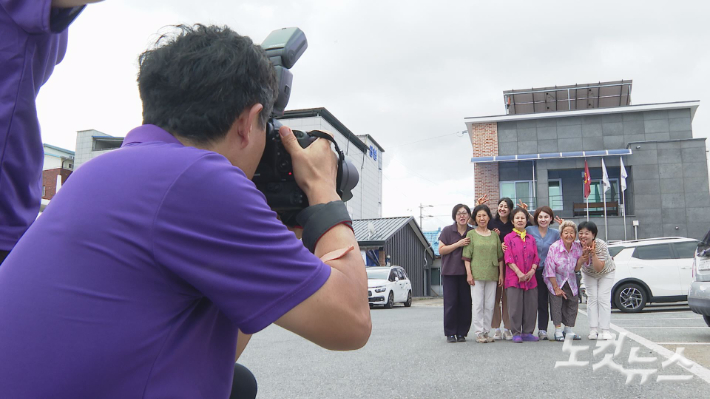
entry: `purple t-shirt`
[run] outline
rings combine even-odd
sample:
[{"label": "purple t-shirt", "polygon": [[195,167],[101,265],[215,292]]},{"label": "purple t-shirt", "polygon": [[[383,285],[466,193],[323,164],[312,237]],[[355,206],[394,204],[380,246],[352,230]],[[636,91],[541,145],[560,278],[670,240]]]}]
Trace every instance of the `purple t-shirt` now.
[{"label": "purple t-shirt", "polygon": [[40,88],[48,79],[54,68],[64,57],[67,44],[67,33],[65,29],[84,7],[65,9],[51,9],[51,0],[0,0],[0,250],[10,250],[37,216],[40,207],[41,193],[41,180],[44,154],[35,104],[35,100]]},{"label": "purple t-shirt", "polygon": [[[447,255],[442,255],[442,264],[441,275],[467,275],[464,262],[462,258],[463,251],[463,247],[455,249]],[[456,222],[454,224],[444,227],[440,235],[439,240],[445,245],[450,245],[455,243],[462,239],[466,238],[467,233],[472,230],[472,227],[467,225],[466,230],[463,235],[459,233]]]},{"label": "purple t-shirt", "polygon": [[28,230],[0,268],[0,390],[2,398],[227,398],[231,385],[238,328],[247,334],[260,331],[317,291],[330,276],[330,268],[305,249],[300,241],[276,217],[263,196],[245,174],[217,153],[184,146],[171,135],[154,125],[144,125],[128,133],[122,148],[93,159],[77,170],[53,199],[45,211]]}]

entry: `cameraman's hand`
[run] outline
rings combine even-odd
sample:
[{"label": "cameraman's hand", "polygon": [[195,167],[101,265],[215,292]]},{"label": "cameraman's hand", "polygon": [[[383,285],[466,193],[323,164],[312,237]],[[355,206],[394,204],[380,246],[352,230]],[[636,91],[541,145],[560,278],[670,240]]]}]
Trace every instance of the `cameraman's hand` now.
[{"label": "cameraman's hand", "polygon": [[297,183],[307,196],[310,205],[340,200],[336,192],[337,167],[335,154],[331,149],[329,140],[317,139],[306,148],[302,148],[290,128],[286,126],[281,126],[279,131],[284,147],[291,156],[292,160],[294,176]]}]

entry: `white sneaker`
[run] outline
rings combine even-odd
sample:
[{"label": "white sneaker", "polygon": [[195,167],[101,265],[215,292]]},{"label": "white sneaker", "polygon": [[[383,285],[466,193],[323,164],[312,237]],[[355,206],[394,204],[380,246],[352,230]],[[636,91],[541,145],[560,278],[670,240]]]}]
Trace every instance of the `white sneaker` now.
[{"label": "white sneaker", "polygon": [[486,339],[488,343],[490,343],[494,342],[494,338],[490,336],[489,337],[489,332],[485,332],[484,335],[484,336]]},{"label": "white sneaker", "polygon": [[614,338],[613,334],[612,334],[607,330],[606,330],[602,332],[602,333],[599,337],[599,339],[604,340],[613,340]]},{"label": "white sneaker", "polygon": [[505,340],[510,341],[513,339],[513,335],[511,331],[507,329],[505,329],[503,333]]},{"label": "white sneaker", "polygon": [[503,338],[502,334],[501,329],[496,329],[493,336],[493,339],[498,340],[504,339]]},{"label": "white sneaker", "polygon": [[596,330],[591,330],[588,336],[588,339],[591,340],[597,340],[598,338],[598,334]]}]

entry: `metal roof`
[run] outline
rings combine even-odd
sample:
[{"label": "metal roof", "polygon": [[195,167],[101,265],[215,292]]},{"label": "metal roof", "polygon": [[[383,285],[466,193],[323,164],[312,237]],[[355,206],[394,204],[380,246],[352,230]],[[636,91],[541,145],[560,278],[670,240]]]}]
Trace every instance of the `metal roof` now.
[{"label": "metal roof", "polygon": [[[395,217],[371,219],[367,219],[353,220],[353,227],[357,241],[379,241],[384,242],[392,235],[406,225],[413,218],[411,217]],[[370,232],[368,227],[371,222],[374,229],[374,234]]]},{"label": "metal roof", "polygon": [[472,124],[529,120],[546,119],[552,119],[577,116],[600,115],[637,112],[678,109],[689,108],[691,113],[691,122],[700,103],[696,100],[694,101],[685,101],[665,103],[631,105],[613,108],[604,108],[579,110],[550,112],[531,114],[525,114],[472,117],[464,117],[467,126]]},{"label": "metal roof", "polygon": [[[49,144],[43,143],[43,146],[48,148],[63,152],[69,154],[73,156],[75,155],[75,152],[70,150],[55,146]],[[48,155],[50,154],[45,154]]]},{"label": "metal roof", "polygon": [[504,101],[507,114],[531,114],[549,112],[619,107],[631,105],[630,97],[632,86],[632,80],[620,81],[582,84],[504,91]]},{"label": "metal roof", "polygon": [[421,230],[412,216],[406,217],[393,217],[369,219],[363,219],[353,220],[353,227],[356,239],[361,246],[382,246],[393,235],[407,225],[411,226],[423,246],[433,255],[433,251],[429,243],[424,236]]},{"label": "metal roof", "polygon": [[432,231],[424,231],[423,233],[426,238],[430,244],[436,256],[440,256],[440,254],[438,250],[439,242],[439,238],[441,234],[442,229],[439,226],[438,230]]}]

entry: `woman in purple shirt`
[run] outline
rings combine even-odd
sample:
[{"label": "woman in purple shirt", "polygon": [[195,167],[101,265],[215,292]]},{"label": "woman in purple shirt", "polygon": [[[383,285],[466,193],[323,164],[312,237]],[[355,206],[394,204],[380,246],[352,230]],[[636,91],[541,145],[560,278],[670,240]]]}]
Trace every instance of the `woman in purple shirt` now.
[{"label": "woman in purple shirt", "polygon": [[473,228],[467,224],[471,216],[469,207],[463,204],[456,204],[452,211],[453,224],[445,227],[442,231],[439,240],[439,250],[442,260],[442,278],[444,302],[444,330],[448,343],[465,342],[472,322],[472,305],[471,290],[467,280],[467,275],[464,262],[462,258],[463,248],[470,243],[470,239],[465,236]]},{"label": "woman in purple shirt", "polygon": [[535,238],[527,233],[525,229],[529,216],[526,210],[522,208],[515,208],[511,214],[514,230],[503,239],[506,247],[505,256],[505,262],[508,268],[505,278],[505,288],[507,297],[508,309],[513,337],[513,342],[520,343],[524,341],[539,341],[538,337],[533,335],[537,312],[537,282],[535,278],[536,270],[539,264],[539,260]]},{"label": "woman in purple shirt", "polygon": [[[578,286],[575,272],[580,270],[582,265],[582,247],[580,243],[575,241],[577,233],[576,225],[570,221],[563,221],[559,227],[561,239],[552,244],[549,248],[545,262],[543,275],[549,296],[550,311],[555,329],[554,337],[556,341],[563,341],[566,335],[571,335],[576,341],[582,338],[576,334],[571,329],[575,324],[578,308]],[[562,324],[566,325],[563,332]]]}]

